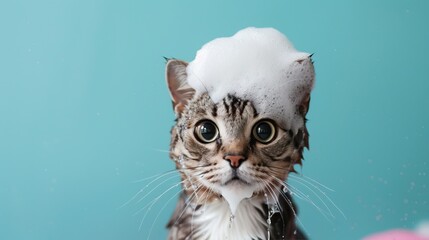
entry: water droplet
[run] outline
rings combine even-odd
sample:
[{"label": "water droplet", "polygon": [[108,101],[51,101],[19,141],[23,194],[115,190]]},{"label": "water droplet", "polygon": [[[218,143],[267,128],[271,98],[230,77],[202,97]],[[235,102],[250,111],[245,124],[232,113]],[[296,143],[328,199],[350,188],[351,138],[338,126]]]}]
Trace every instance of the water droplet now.
[{"label": "water droplet", "polygon": [[295,236],[297,234],[297,230],[295,228],[294,233]]},{"label": "water droplet", "polygon": [[268,207],[267,219],[266,221],[268,225],[267,226],[267,239],[270,240],[270,236],[271,220],[272,214],[271,207],[271,203],[270,205],[267,193],[264,193],[266,203]]},{"label": "water droplet", "polygon": [[184,167],[184,156],[182,155],[180,155],[178,159],[178,161],[181,165],[181,167]]},{"label": "water droplet", "polygon": [[285,185],[282,190],[283,190],[283,192],[287,193],[288,191],[288,189]]},{"label": "water droplet", "polygon": [[229,220],[228,228],[231,229],[232,228],[232,224],[234,220],[235,216],[232,214],[231,213]]}]

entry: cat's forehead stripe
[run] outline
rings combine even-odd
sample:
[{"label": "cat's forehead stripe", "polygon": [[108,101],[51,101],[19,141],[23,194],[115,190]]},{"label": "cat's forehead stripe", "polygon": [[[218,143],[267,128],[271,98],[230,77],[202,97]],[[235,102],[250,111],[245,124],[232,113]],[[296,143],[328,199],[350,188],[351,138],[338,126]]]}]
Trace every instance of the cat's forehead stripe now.
[{"label": "cat's forehead stripe", "polygon": [[215,105],[212,106],[212,111],[211,112],[213,117],[216,117],[217,115],[217,106]]}]

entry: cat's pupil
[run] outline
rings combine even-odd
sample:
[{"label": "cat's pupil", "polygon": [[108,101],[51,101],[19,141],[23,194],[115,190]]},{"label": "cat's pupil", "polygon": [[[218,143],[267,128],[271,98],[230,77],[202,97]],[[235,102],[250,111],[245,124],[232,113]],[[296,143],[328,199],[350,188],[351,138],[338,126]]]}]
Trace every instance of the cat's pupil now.
[{"label": "cat's pupil", "polygon": [[259,137],[263,140],[267,140],[271,136],[272,132],[270,125],[269,125],[266,123],[262,123],[258,125],[257,129],[257,133]]},{"label": "cat's pupil", "polygon": [[206,122],[202,122],[197,129],[197,136],[204,142],[210,142],[214,141],[218,134],[218,132],[217,128],[213,123],[209,121],[204,121]]},{"label": "cat's pupil", "polygon": [[216,130],[214,126],[212,124],[206,123],[202,125],[201,130],[201,135],[207,140],[208,140],[212,139],[215,135]]},{"label": "cat's pupil", "polygon": [[254,136],[259,142],[266,143],[270,142],[274,137],[275,135],[275,128],[273,124],[271,122],[267,121],[262,121],[255,126],[253,130],[253,134]]}]

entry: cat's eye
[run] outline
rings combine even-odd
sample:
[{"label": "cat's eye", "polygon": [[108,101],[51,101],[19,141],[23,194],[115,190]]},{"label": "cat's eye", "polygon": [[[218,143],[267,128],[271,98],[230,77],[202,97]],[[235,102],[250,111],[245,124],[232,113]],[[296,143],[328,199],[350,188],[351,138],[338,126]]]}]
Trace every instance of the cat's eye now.
[{"label": "cat's eye", "polygon": [[208,120],[204,120],[197,124],[195,128],[195,135],[198,140],[203,143],[208,143],[212,142],[216,140],[219,134],[218,130],[216,126],[213,122]]},{"label": "cat's eye", "polygon": [[260,142],[263,143],[267,143],[271,142],[274,138],[276,134],[276,129],[274,125],[271,121],[263,120],[255,124],[255,125],[252,132],[255,139]]}]

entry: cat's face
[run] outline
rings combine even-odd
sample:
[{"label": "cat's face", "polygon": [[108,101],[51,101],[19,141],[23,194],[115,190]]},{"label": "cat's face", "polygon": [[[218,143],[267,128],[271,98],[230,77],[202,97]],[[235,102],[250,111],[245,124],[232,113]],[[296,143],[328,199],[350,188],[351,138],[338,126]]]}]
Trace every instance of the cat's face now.
[{"label": "cat's face", "polygon": [[[167,69],[167,80],[169,73],[171,81],[176,81],[175,86],[169,81],[170,90],[175,87],[178,91],[172,91],[173,101],[178,118],[176,124],[172,130],[172,136],[170,157],[176,162],[177,168],[181,174],[185,191],[193,200],[202,204],[219,198],[224,189],[233,185],[237,191],[245,188],[251,191],[253,195],[264,194],[277,194],[276,190],[286,178],[289,172],[293,170],[293,165],[301,162],[302,150],[307,143],[307,132],[305,128],[295,133],[287,129],[283,129],[273,120],[260,115],[250,101],[229,95],[219,102],[214,104],[207,93],[197,95],[184,81],[185,77],[182,67],[186,67],[186,63],[174,60],[175,62],[169,62]],[[174,98],[181,95],[187,95],[187,99]]]}]

